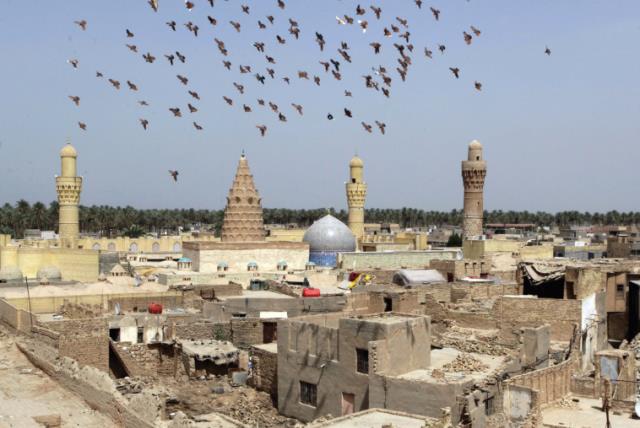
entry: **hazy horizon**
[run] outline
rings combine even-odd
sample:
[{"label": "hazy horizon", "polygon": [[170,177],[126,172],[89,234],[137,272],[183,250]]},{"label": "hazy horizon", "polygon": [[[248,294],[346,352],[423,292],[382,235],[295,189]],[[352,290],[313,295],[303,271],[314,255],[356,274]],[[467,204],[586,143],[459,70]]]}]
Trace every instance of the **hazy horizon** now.
[{"label": "hazy horizon", "polygon": [[[337,26],[335,15],[354,14],[356,1],[301,2],[289,0],[284,12],[274,2],[242,2],[251,5],[251,15],[241,14],[240,2],[217,2],[213,10],[202,0],[188,13],[182,1],[162,2],[156,15],[143,0],[38,2],[0,1],[0,46],[7,59],[0,70],[0,163],[4,183],[0,188],[0,203],[22,200],[47,203],[56,199],[54,175],[59,173],[59,152],[68,137],[79,152],[78,171],[84,178],[81,204],[165,208],[223,209],[241,151],[245,150],[265,208],[346,208],[344,183],[348,178],[348,162],[355,152],[364,160],[368,192],[366,208],[414,208],[444,212],[461,208],[463,193],[460,166],[471,140],[481,140],[488,165],[484,209],[510,211],[640,211],[640,205],[631,197],[640,147],[635,140],[640,133],[640,86],[637,82],[640,60],[634,53],[640,30],[640,2],[628,0],[617,2],[586,1],[518,3],[497,0],[489,6],[478,1],[430,2],[418,10],[413,1],[373,2],[384,9],[381,22],[368,10],[369,31],[364,35],[356,26]],[[381,63],[395,69],[396,51],[380,32],[398,16],[407,17],[415,50],[406,83],[394,73],[390,99],[364,87],[362,76]],[[250,74],[239,75],[237,64],[250,64],[264,75],[265,59],[251,44],[262,39],[277,61],[276,72],[291,77],[291,86],[269,78],[263,87]],[[336,47],[342,39],[350,43],[354,64],[344,64],[343,82],[326,75],[317,61],[337,58]],[[254,102],[257,97],[276,101],[289,118],[287,124]],[[213,37],[226,41],[234,72],[223,68]],[[365,133],[358,122],[385,121],[388,134]],[[187,63],[170,67],[163,54],[179,50],[187,56]],[[483,31],[468,47],[461,35],[471,24]],[[296,78],[297,69],[322,77],[322,87]],[[298,20],[302,32],[299,42],[288,35],[288,17]],[[260,31],[255,23],[269,13],[276,16],[275,26]],[[323,33],[328,45],[321,53],[313,39],[315,31]],[[374,57],[368,44],[373,41],[385,42],[382,54]],[[182,24],[190,20],[201,28],[197,39]],[[150,51],[158,58],[154,64],[146,64],[139,55]],[[173,118],[167,108],[180,105],[185,118]],[[305,115],[300,117],[290,108],[291,101],[304,105]],[[427,8],[435,4],[443,13],[437,23]],[[254,125],[268,123],[268,135],[261,139]],[[203,101],[192,101],[185,89],[197,89]],[[105,80],[114,77],[124,86],[116,92]],[[180,170],[178,184],[169,178],[168,169]],[[150,120],[150,130],[144,131],[138,121],[142,116]],[[186,88],[174,76],[187,75],[192,83]],[[241,21],[242,33],[236,33],[227,21]],[[447,67],[461,67],[460,79],[454,79]],[[232,110],[222,100],[222,94],[237,100]],[[246,85],[243,98],[232,85],[234,81]],[[179,25],[175,34],[164,23],[173,18]],[[141,87],[138,93],[127,90],[126,79]],[[87,31],[81,31],[73,21],[87,19]],[[193,115],[185,111],[189,101],[201,110]],[[130,53],[124,43],[138,44],[139,54]],[[276,45],[275,34],[286,36],[287,45]],[[81,96],[80,108],[72,104],[68,95]],[[253,113],[242,113],[241,103],[251,103]],[[352,120],[341,114],[345,106],[355,112]],[[207,24],[208,13],[219,20],[215,28]],[[474,79],[484,83],[481,93],[473,90]],[[433,50],[433,59],[424,58],[424,45]],[[80,61],[76,71],[66,61],[73,57]],[[198,133],[191,124],[194,119],[205,128]],[[447,44],[444,56],[437,51],[437,43]],[[342,95],[343,89],[354,91],[352,100]],[[77,121],[87,122],[87,132],[79,130]],[[149,100],[149,108],[136,105],[139,99]],[[133,40],[124,37],[127,28],[135,33]],[[94,77],[97,69],[105,74],[104,80]],[[543,54],[548,44],[552,56]]]}]

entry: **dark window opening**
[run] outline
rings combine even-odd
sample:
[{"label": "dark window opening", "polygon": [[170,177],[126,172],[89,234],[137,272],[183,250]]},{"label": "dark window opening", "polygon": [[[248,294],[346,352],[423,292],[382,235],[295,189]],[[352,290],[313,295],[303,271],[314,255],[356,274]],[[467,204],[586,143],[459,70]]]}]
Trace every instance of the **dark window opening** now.
[{"label": "dark window opening", "polygon": [[300,381],[300,402],[311,406],[316,407],[317,405],[317,385],[313,384],[302,381]]},{"label": "dark window opening", "polygon": [[384,300],[384,312],[391,312],[392,310],[392,299],[389,297],[384,297],[383,302]]},{"label": "dark window opening", "polygon": [[447,282],[454,282],[454,274],[450,272],[448,272],[447,275]]},{"label": "dark window opening", "polygon": [[263,325],[263,343],[271,343],[277,341],[277,323],[275,322],[264,322]]},{"label": "dark window opening", "polygon": [[616,299],[624,299],[624,284],[617,284],[616,289]]},{"label": "dark window opening", "polygon": [[369,374],[369,354],[368,350],[362,349],[356,349],[357,366],[356,368],[358,373]]},{"label": "dark window opening", "polygon": [[138,327],[137,332],[137,343],[143,343],[144,341],[144,328],[142,327]]},{"label": "dark window opening", "polygon": [[119,342],[120,340],[120,328],[113,328],[109,329],[109,335],[112,340],[116,342]]},{"label": "dark window opening", "polygon": [[480,156],[476,156],[476,160],[479,161],[480,160]]},{"label": "dark window opening", "polygon": [[356,179],[354,178],[350,179],[352,180],[352,183],[356,183]]}]

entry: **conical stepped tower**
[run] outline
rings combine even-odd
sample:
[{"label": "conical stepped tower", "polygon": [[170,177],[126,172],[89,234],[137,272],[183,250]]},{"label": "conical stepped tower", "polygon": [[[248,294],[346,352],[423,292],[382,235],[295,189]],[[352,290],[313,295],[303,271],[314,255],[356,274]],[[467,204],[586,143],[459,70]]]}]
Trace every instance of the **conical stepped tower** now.
[{"label": "conical stepped tower", "polygon": [[222,242],[249,242],[264,241],[265,235],[263,220],[263,213],[261,205],[261,199],[254,183],[246,157],[243,152],[240,158],[235,177],[227,198],[227,204],[225,209],[221,237]]}]

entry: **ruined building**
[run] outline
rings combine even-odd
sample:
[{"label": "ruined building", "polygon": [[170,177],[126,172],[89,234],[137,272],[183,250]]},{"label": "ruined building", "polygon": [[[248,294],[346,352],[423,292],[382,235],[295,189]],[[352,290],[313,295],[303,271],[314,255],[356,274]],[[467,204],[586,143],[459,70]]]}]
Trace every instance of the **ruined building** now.
[{"label": "ruined building", "polygon": [[462,162],[462,175],[464,187],[464,203],[463,236],[464,240],[483,235],[483,191],[485,178],[487,170],[486,163],[483,159],[482,152],[482,145],[476,139],[469,144],[468,151],[468,159]]},{"label": "ruined building", "polygon": [[77,176],[77,153],[74,147],[68,142],[60,152],[61,162],[61,176],[56,176],[56,191],[58,196],[59,208],[59,234],[62,248],[76,248],[79,235],[79,212],[78,208],[82,186],[82,177]]},{"label": "ruined building", "polygon": [[364,235],[364,208],[367,191],[367,185],[363,180],[363,161],[358,156],[354,156],[349,163],[350,171],[350,180],[346,184],[346,192],[349,211],[348,214],[348,225],[358,241],[362,239]]},{"label": "ruined building", "polygon": [[265,235],[263,221],[263,213],[261,203],[261,199],[255,186],[246,156],[242,153],[238,165],[235,177],[227,198],[227,204],[224,213],[224,220],[220,239],[224,242],[250,242],[263,241]]}]

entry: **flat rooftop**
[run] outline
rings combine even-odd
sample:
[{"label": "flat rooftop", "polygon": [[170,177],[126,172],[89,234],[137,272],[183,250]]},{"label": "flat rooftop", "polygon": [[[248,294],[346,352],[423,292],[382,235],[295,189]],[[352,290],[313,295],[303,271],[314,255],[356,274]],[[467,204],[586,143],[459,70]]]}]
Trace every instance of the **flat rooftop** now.
[{"label": "flat rooftop", "polygon": [[383,314],[377,314],[366,316],[361,317],[363,318],[355,318],[364,321],[377,323],[384,324],[390,324],[403,323],[409,321],[415,320],[417,318],[423,318],[423,316],[418,315],[414,316],[394,313],[385,313]]},{"label": "flat rooftop", "polygon": [[252,347],[273,353],[277,353],[277,342],[271,342],[273,343],[251,345],[253,346]]},{"label": "flat rooftop", "polygon": [[382,409],[370,409],[317,424],[312,424],[311,427],[336,428],[366,428],[387,426],[409,428],[421,428],[425,426],[425,421],[435,421],[435,419],[422,416],[390,411]]},{"label": "flat rooftop", "polygon": [[232,300],[236,299],[257,298],[265,298],[288,299],[293,299],[293,297],[280,293],[270,291],[266,290],[258,290],[254,291],[246,290],[242,290],[242,294],[234,296],[220,297],[219,300],[224,301]]},{"label": "flat rooftop", "polygon": [[[431,352],[431,365],[429,369],[423,369],[411,371],[396,377],[402,379],[435,382],[451,383],[473,381],[480,381],[497,369],[505,362],[506,357],[502,356],[493,356],[484,354],[470,353],[465,353],[453,348],[444,348],[440,349],[433,349]],[[444,367],[452,362],[462,354],[467,355],[478,361],[485,367],[480,370],[469,372]],[[433,370],[444,372],[444,378],[434,377]]]},{"label": "flat rooftop", "polygon": [[[137,287],[121,284],[113,284],[106,282],[97,282],[93,283],[79,283],[59,285],[37,285],[30,283],[29,292],[31,298],[61,296],[90,295],[100,295],[123,294],[129,293],[134,294],[162,293],[170,291],[176,293],[175,291],[169,290],[168,286],[159,284],[154,282],[146,282]],[[24,284],[20,282],[19,286],[8,286],[0,288],[0,298],[10,299],[21,298],[27,298],[27,290]]]}]

